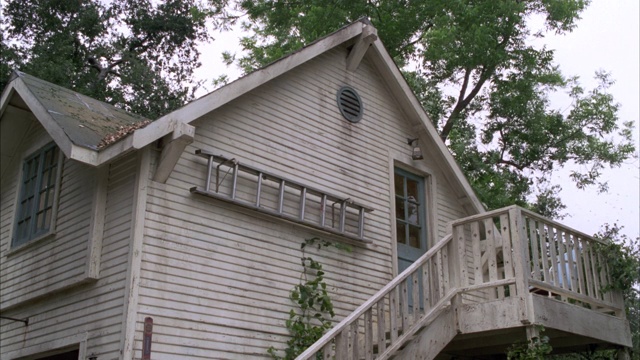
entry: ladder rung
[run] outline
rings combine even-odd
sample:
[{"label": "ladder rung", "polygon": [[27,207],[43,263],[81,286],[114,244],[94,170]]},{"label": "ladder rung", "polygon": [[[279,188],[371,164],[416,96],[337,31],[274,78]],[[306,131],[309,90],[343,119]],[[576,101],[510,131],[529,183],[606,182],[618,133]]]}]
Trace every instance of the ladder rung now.
[{"label": "ladder rung", "polygon": [[208,160],[207,178],[206,182],[205,189],[207,191],[211,190],[210,189],[211,175],[212,171],[213,161],[213,157],[209,155]]},{"label": "ladder rung", "polygon": [[234,199],[235,199],[236,195],[237,181],[238,177],[238,170],[239,168],[238,163],[235,163],[233,170],[234,174],[233,172],[232,189],[231,198]]},{"label": "ladder rung", "polygon": [[321,197],[321,211],[320,222],[320,226],[324,227],[325,226],[326,212],[326,206],[327,196],[326,194],[322,194]]},{"label": "ladder rung", "polygon": [[339,227],[339,232],[343,233],[345,228],[346,212],[346,200],[341,202],[340,212]]},{"label": "ladder rung", "polygon": [[285,187],[285,180],[281,178],[279,193],[278,212],[280,214],[284,213],[283,212],[284,199]]},{"label": "ladder rung", "polygon": [[258,175],[257,183],[256,202],[256,206],[259,207],[260,207],[260,203],[262,186],[262,176],[263,178],[262,172],[259,172]]},{"label": "ladder rung", "polygon": [[364,208],[360,207],[359,212],[359,217],[358,236],[359,238],[363,238],[364,234]]},{"label": "ladder rung", "polygon": [[304,221],[305,214],[306,198],[306,187],[303,187],[300,192],[300,197],[301,195],[300,202],[300,208],[299,217],[301,221]]}]

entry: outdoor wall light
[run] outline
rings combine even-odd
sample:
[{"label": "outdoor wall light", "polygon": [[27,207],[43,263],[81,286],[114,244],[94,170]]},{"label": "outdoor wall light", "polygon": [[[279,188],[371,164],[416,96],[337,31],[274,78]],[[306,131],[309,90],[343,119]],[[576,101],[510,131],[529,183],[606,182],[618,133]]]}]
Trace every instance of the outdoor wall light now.
[{"label": "outdoor wall light", "polygon": [[413,138],[415,139],[408,138],[407,141],[409,145],[413,146],[412,151],[412,159],[415,160],[420,160],[424,159],[422,152],[418,144],[418,138]]}]

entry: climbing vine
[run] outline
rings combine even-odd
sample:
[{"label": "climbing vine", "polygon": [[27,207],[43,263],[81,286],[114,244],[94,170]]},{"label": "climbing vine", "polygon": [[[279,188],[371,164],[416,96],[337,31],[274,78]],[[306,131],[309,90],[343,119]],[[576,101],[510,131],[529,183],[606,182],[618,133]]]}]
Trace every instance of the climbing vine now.
[{"label": "climbing vine", "polygon": [[324,277],[325,273],[322,264],[306,254],[306,248],[315,246],[318,250],[332,246],[350,253],[351,248],[345,245],[331,242],[316,237],[304,240],[301,246],[301,261],[302,269],[299,282],[290,292],[289,297],[295,306],[289,311],[289,319],[284,324],[291,335],[284,350],[284,356],[278,355],[278,350],[272,346],[266,351],[275,360],[292,360],[323,336],[326,331],[332,327],[332,319],[335,315],[332,301],[327,290],[327,284]]},{"label": "climbing vine", "polygon": [[[536,337],[532,337],[528,342],[512,344],[507,350],[507,360],[541,360],[543,359],[552,352],[552,348],[549,342],[549,337],[540,335]],[[540,334],[544,331],[544,327],[540,326],[538,328]]]},{"label": "climbing vine", "polygon": [[605,242],[596,245],[596,253],[601,254],[605,263],[607,264],[611,277],[611,284],[600,290],[605,291],[618,290],[623,292],[627,298],[632,295],[628,293],[639,291],[633,287],[640,283],[640,238],[632,239],[620,233],[621,228],[615,224],[611,226],[607,224],[602,231],[594,236]]}]

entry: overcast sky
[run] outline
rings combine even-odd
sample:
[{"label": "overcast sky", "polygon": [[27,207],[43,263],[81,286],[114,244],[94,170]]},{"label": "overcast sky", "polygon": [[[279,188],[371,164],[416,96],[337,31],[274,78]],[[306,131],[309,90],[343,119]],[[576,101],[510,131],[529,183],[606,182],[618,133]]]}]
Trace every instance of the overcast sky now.
[{"label": "overcast sky", "polygon": [[[635,144],[639,147],[640,121],[640,0],[594,0],[584,13],[575,32],[562,36],[549,36],[544,40],[548,47],[556,50],[556,60],[565,75],[577,75],[586,89],[592,88],[597,84],[593,78],[596,70],[605,70],[611,73],[616,82],[611,90],[616,100],[621,106],[619,114],[621,121],[635,121]],[[596,233],[604,223],[617,223],[624,226],[623,232],[632,237],[640,237],[640,161],[636,158],[625,163],[622,167],[604,172],[604,176],[609,182],[609,192],[605,194],[598,194],[596,189],[578,190],[569,180],[570,169],[562,169],[553,176],[553,183],[559,183],[564,188],[560,195],[567,206],[566,212],[568,216],[562,222],[588,234]],[[221,51],[239,52],[239,48],[236,33],[224,33],[217,36],[216,40],[203,49],[202,66],[199,75],[208,80],[226,73],[233,80],[241,74],[235,67],[227,68],[221,62]],[[564,98],[558,96],[555,107],[565,109],[571,104]]]}]

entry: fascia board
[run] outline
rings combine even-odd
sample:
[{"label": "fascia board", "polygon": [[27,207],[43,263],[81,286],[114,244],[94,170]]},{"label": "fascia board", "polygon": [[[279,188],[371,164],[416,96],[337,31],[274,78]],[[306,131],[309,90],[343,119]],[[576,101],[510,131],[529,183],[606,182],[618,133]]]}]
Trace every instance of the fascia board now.
[{"label": "fascia board", "polygon": [[361,34],[365,24],[359,21],[329,36],[318,41],[301,50],[253,72],[209,94],[202,97],[171,113],[164,116],[145,127],[137,130],[129,136],[133,137],[132,145],[136,150],[141,148],[173,131],[172,122],[189,123],[197,119],[265,83],[279,76],[325,52]]},{"label": "fascia board", "polygon": [[93,166],[97,166],[98,152],[78,146],[72,143],[64,131],[50,115],[46,108],[40,102],[30,91],[22,79],[18,77],[14,79],[11,83],[5,90],[0,101],[0,118],[3,115],[13,94],[17,93],[27,105],[29,109],[37,120],[44,128],[67,158],[71,159]]}]

